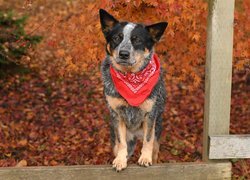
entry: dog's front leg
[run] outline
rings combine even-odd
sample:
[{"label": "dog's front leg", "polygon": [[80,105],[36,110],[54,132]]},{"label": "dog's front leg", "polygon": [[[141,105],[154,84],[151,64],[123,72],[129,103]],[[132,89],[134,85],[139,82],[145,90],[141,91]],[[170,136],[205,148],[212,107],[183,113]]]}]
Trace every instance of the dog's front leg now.
[{"label": "dog's front leg", "polygon": [[117,169],[115,170],[117,171],[121,171],[121,170],[126,168],[127,166],[127,157],[128,153],[127,151],[126,134],[126,125],[122,119],[119,119],[116,131],[117,132],[116,135],[117,136],[116,139],[114,149],[114,153],[116,157],[113,162],[113,168]]},{"label": "dog's front leg", "polygon": [[152,159],[153,149],[155,137],[155,121],[149,119],[147,116],[143,122],[143,146],[141,151],[141,155],[138,161],[139,165],[143,166],[147,166],[145,167],[152,165]]}]

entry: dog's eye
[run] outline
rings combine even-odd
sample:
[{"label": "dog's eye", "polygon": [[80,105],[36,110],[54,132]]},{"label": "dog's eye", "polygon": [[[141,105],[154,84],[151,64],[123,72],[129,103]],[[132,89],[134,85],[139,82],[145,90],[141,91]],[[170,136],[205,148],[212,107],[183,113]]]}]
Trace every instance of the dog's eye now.
[{"label": "dog's eye", "polygon": [[112,37],[113,42],[118,43],[120,42],[123,37],[123,34],[121,33]]},{"label": "dog's eye", "polygon": [[140,44],[142,42],[140,38],[137,36],[132,36],[131,39],[132,43],[136,44]]}]

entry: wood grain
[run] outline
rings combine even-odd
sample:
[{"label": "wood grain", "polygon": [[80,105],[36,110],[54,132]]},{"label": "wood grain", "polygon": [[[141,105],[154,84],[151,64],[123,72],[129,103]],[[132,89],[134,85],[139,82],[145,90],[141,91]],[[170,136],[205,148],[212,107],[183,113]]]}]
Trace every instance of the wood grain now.
[{"label": "wood grain", "polygon": [[209,144],[208,137],[214,135],[220,135],[229,134],[230,114],[231,90],[232,62],[233,38],[233,31],[234,9],[234,0],[210,0],[209,3],[209,14],[208,19],[207,38],[206,61],[205,89],[205,100],[204,121],[203,154],[203,161],[209,161],[208,154]]},{"label": "wood grain", "polygon": [[0,168],[0,179],[7,180],[84,180],[107,180],[111,179],[132,180],[147,180],[151,179],[158,180],[168,180],[194,180],[219,179],[217,180],[226,179],[231,179],[231,163],[175,163],[173,164],[160,164],[156,165],[146,168],[135,165],[131,165],[123,171],[118,173],[113,170],[110,165],[104,166],[99,165],[97,166],[66,166],[44,167],[8,168]]},{"label": "wood grain", "polygon": [[209,158],[212,159],[222,159],[241,158],[250,158],[250,134],[248,135],[242,135],[214,136],[210,136],[210,141]]}]

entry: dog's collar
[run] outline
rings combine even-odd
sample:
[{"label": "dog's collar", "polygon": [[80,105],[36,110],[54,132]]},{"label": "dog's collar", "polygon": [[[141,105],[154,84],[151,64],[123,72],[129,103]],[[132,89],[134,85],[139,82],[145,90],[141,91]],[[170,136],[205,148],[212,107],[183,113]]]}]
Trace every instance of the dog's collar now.
[{"label": "dog's collar", "polygon": [[114,84],[116,89],[125,100],[132,106],[138,106],[145,101],[152,91],[154,86],[155,86],[158,81],[160,73],[160,64],[159,59],[156,54],[153,54],[151,59],[146,67],[142,70],[138,72],[134,73],[123,73],[116,70],[111,66],[110,67],[110,73]]}]

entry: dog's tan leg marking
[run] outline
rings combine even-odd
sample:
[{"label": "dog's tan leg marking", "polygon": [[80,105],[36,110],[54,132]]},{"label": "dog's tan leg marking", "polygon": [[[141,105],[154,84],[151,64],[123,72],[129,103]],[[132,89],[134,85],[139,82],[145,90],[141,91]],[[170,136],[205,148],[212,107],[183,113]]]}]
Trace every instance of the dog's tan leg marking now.
[{"label": "dog's tan leg marking", "polygon": [[150,112],[152,109],[155,103],[156,99],[155,98],[153,99],[146,99],[140,106],[141,109],[146,112]]},{"label": "dog's tan leg marking", "polygon": [[158,159],[159,150],[159,146],[160,146],[158,141],[155,139],[154,142],[153,147],[153,151],[152,158],[153,164],[156,164]]},{"label": "dog's tan leg marking", "polygon": [[113,153],[115,157],[117,156],[118,152],[118,141],[116,136],[115,140],[115,144],[113,148]]},{"label": "dog's tan leg marking", "polygon": [[110,96],[106,95],[106,99],[109,105],[112,109],[116,111],[117,107],[122,106],[127,106],[127,104],[125,100],[123,99]]},{"label": "dog's tan leg marking", "polygon": [[152,165],[152,158],[153,148],[155,136],[155,123],[154,123],[150,133],[151,135],[149,141],[147,139],[147,134],[148,129],[147,118],[146,118],[143,123],[143,146],[141,151],[141,155],[138,161],[139,165],[143,166],[147,166],[145,167]]},{"label": "dog's tan leg marking", "polygon": [[123,120],[119,120],[118,125],[118,129],[119,141],[117,143],[117,150],[116,157],[113,162],[113,168],[117,169],[115,170],[117,171],[121,171],[121,170],[126,168],[127,166],[127,157],[128,153],[127,151],[126,134],[126,126]]}]

